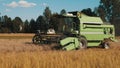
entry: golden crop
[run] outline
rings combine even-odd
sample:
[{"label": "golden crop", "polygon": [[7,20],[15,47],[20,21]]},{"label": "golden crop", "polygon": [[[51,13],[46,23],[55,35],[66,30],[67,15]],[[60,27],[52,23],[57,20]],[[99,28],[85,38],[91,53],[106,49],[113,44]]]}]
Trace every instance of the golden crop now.
[{"label": "golden crop", "polygon": [[[31,39],[0,39],[0,68],[120,68],[120,43],[111,43],[111,49],[105,50],[106,49],[96,48],[89,48],[85,50],[79,50],[69,51],[45,50],[44,49],[41,45],[35,45],[31,43]],[[47,45],[46,47],[48,47]]]},{"label": "golden crop", "polygon": [[76,51],[50,51],[34,52],[9,52],[4,54],[0,54],[0,68],[119,68],[120,66],[120,55],[119,50],[110,50],[106,51],[104,50],[102,51],[98,50],[100,51],[89,49],[91,50],[84,50],[80,51],[82,50]]}]

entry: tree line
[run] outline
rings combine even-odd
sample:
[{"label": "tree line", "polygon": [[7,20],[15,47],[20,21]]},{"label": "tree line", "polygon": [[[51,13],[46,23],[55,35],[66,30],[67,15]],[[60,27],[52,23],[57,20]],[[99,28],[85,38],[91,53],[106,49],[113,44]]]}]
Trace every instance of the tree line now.
[{"label": "tree line", "polygon": [[[44,32],[47,31],[48,28],[53,28],[57,31],[59,31],[62,26],[61,27],[62,23],[60,23],[64,21],[63,20],[58,18],[58,17],[55,16],[61,15],[67,13],[65,9],[63,9],[59,12],[61,13],[53,13],[53,15],[49,7],[46,7],[43,13],[43,15],[38,16],[38,18],[36,20],[32,19],[29,21],[28,20],[22,21],[23,20],[19,17],[15,17],[13,20],[9,17],[7,15],[0,17],[0,33],[34,33],[37,31],[35,30],[40,30]],[[93,12],[92,11],[89,7],[88,9],[84,9],[81,11],[88,15],[93,16],[97,15]]]},{"label": "tree line", "polygon": [[12,20],[11,18],[6,15],[1,17],[0,18],[0,33],[16,33],[20,32],[23,25],[23,23],[21,19],[22,18],[16,17],[14,17],[16,18]]},{"label": "tree line", "polygon": [[52,28],[52,26],[56,28],[57,29],[56,27],[57,23],[55,23],[54,17],[55,19],[54,15],[58,15],[58,13],[56,13],[52,14],[50,9],[48,8],[50,7],[46,7],[44,11],[43,15],[38,16],[38,18],[36,20],[32,19],[29,21],[28,20],[22,21],[23,20],[19,17],[15,17],[13,20],[9,17],[7,15],[3,16],[0,17],[0,33],[33,33],[37,30],[40,30],[45,31],[51,26]]},{"label": "tree line", "polygon": [[[64,21],[63,20],[56,17],[57,15],[66,13],[66,10],[64,9],[61,10],[60,13],[52,13],[52,12],[49,7],[46,7],[43,13],[43,15],[38,16],[38,18],[36,20],[32,19],[29,21],[28,20],[22,21],[23,20],[19,17],[14,17],[16,18],[12,19],[6,15],[5,16],[1,16],[0,19],[0,33],[32,33],[36,32],[36,30],[46,31],[48,28],[52,27],[57,31],[59,31],[59,29],[61,26],[62,24],[60,23]],[[101,19],[105,22],[110,22],[112,24],[116,23],[114,21],[115,19],[120,17],[120,1],[118,0],[100,0],[100,3],[97,8],[96,6],[94,10],[90,9],[92,8],[82,9],[84,10],[80,11],[90,16],[97,16],[101,17]]]}]

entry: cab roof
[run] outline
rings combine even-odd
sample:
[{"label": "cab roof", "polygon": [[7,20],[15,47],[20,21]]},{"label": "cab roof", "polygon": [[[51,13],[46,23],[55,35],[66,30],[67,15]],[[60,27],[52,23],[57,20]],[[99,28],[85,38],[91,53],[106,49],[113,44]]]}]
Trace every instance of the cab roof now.
[{"label": "cab roof", "polygon": [[97,17],[89,16],[81,12],[75,11],[73,12],[69,12],[65,14],[61,15],[58,16],[61,17],[78,17],[80,21],[80,23],[84,23],[95,24],[103,24],[103,22],[101,18],[99,17]]},{"label": "cab roof", "polygon": [[97,17],[89,16],[81,12],[76,11],[72,12],[67,12],[73,15],[73,17],[78,17],[79,18],[81,23],[85,23],[98,24],[103,24],[103,22],[101,18],[99,17]]}]

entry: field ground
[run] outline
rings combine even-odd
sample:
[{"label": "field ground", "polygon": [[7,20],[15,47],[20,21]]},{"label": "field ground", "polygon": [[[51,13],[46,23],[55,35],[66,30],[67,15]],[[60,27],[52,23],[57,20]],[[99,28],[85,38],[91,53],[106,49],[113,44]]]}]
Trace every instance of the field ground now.
[{"label": "field ground", "polygon": [[51,50],[50,46],[56,45],[58,44],[44,45],[38,45],[32,44],[32,36],[33,38],[34,34],[0,34],[0,68],[120,68],[120,37],[116,37],[118,41],[119,42],[110,42],[110,44],[111,48],[107,50],[99,48],[89,48],[85,50],[79,50],[69,51]]},{"label": "field ground", "polygon": [[31,38],[35,35],[33,34],[25,34],[17,33],[19,34],[10,33],[8,34],[0,34],[0,39],[22,39]]}]

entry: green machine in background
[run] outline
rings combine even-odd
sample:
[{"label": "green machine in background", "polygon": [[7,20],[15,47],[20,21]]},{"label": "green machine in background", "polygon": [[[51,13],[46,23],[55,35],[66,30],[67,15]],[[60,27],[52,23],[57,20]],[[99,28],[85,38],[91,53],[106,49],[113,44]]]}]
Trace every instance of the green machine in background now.
[{"label": "green machine in background", "polygon": [[109,44],[108,41],[110,40],[114,41],[115,39],[115,37],[114,26],[109,24],[105,24],[101,19],[100,17],[94,17],[88,16],[80,12],[68,12],[68,13],[61,15],[55,16],[59,18],[56,20],[60,20],[62,21],[57,24],[60,24],[60,27],[58,27],[58,32],[59,32],[61,33],[57,33],[53,28],[48,29],[48,31],[44,33],[39,30],[37,32],[33,38],[33,40],[32,38],[33,43],[50,43],[55,42],[60,43],[60,48],[64,50],[71,50],[80,49],[84,49],[88,47],[95,46],[100,46],[100,47],[108,49],[109,48]]},{"label": "green machine in background", "polygon": [[109,48],[109,44],[108,41],[110,40],[114,41],[115,39],[115,37],[114,26],[109,24],[108,26],[108,24],[104,24],[100,17],[94,17],[88,16],[80,12],[69,12],[69,13],[62,15],[61,19],[62,18],[63,18],[65,22],[63,26],[63,33],[65,36],[61,41],[60,39],[60,44],[62,47],[62,49],[67,50],[82,49],[84,49],[88,47],[95,46],[99,46],[103,48],[107,49]]}]

